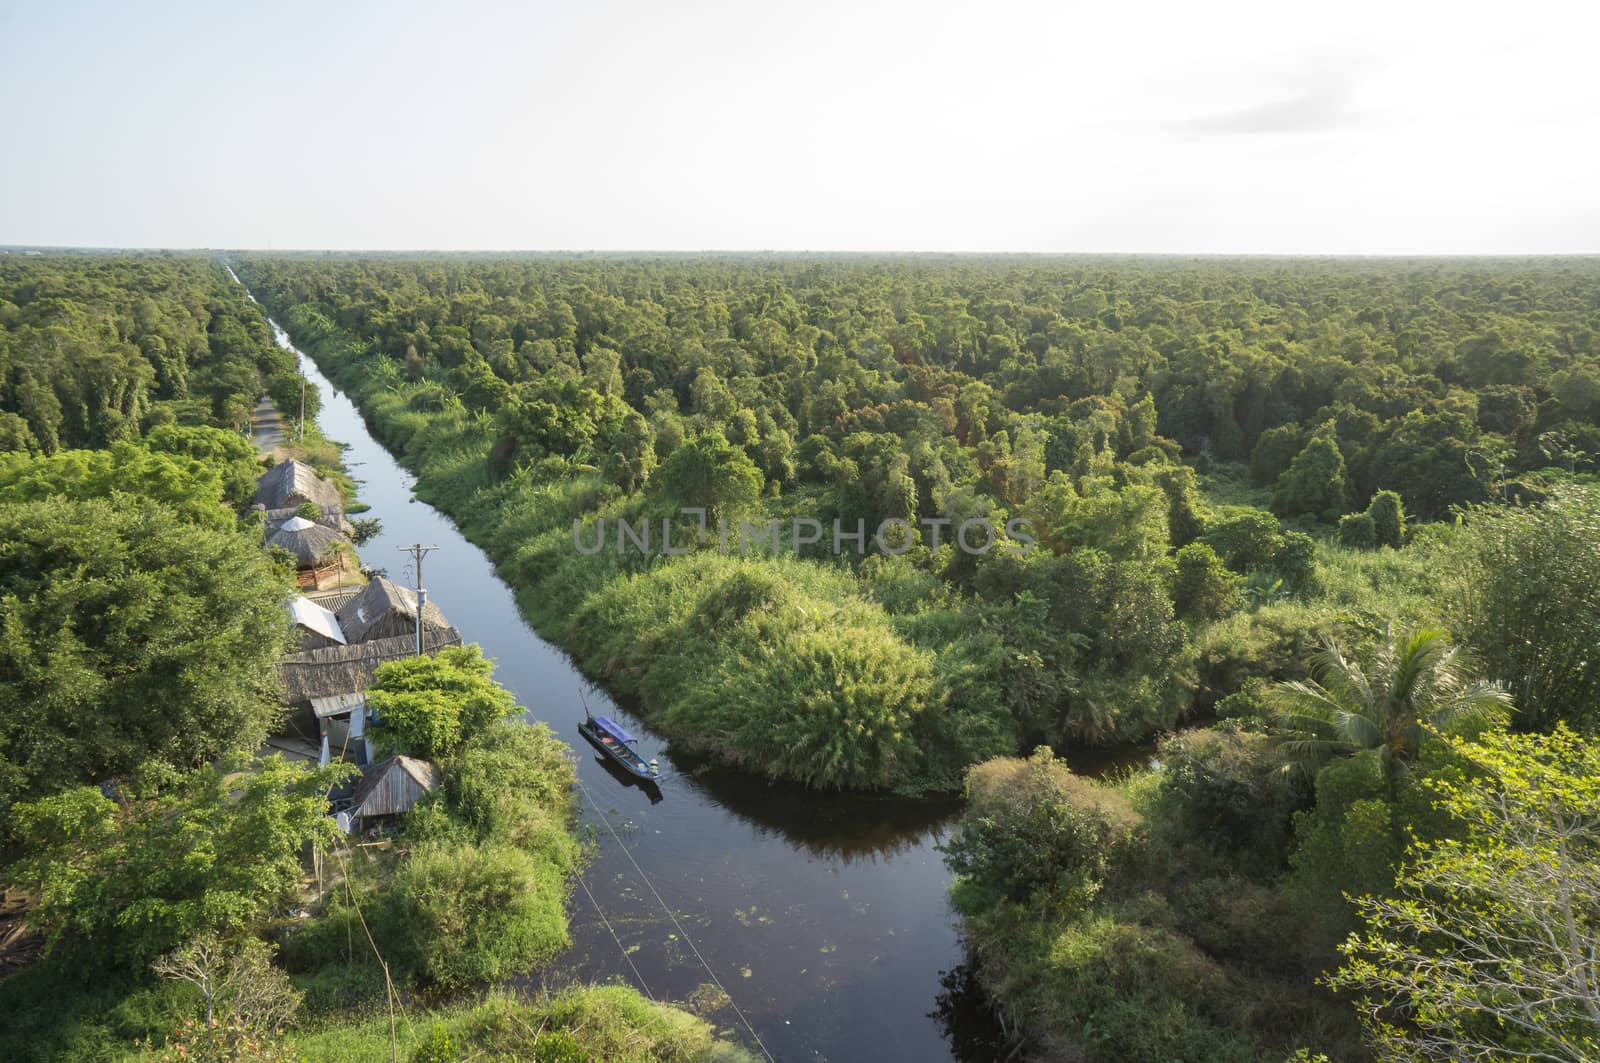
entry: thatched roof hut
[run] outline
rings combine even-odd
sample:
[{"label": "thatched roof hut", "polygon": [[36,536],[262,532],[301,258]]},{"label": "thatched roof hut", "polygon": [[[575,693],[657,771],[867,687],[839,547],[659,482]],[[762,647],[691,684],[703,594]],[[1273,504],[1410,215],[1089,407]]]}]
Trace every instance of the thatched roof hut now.
[{"label": "thatched roof hut", "polygon": [[[256,510],[261,513],[263,518],[264,533],[268,538],[287,522],[299,516],[296,508],[267,509],[257,505]],[[343,508],[337,507],[321,507],[321,514],[314,522],[348,536],[353,533],[352,525],[344,518]]]},{"label": "thatched roof hut", "polygon": [[266,540],[266,546],[285,550],[295,556],[298,568],[316,568],[337,559],[341,545],[347,540],[335,530],[298,516],[285,521]]},{"label": "thatched roof hut", "polygon": [[382,816],[402,814],[410,810],[421,797],[438,786],[441,776],[440,770],[429,761],[398,755],[365,767],[351,799],[348,814],[352,820]]},{"label": "thatched roof hut", "polygon": [[292,459],[274,465],[258,479],[258,487],[254,501],[269,510],[293,508],[308,502],[314,503],[323,508],[342,508],[342,497],[337,486],[324,479],[308,464]]},{"label": "thatched roof hut", "polygon": [[[404,635],[302,651],[285,658],[277,667],[285,689],[285,705],[306,705],[314,699],[364,691],[369,686],[377,668],[388,661],[412,657],[416,651],[415,634],[409,633]],[[456,628],[446,626],[442,628],[424,628],[423,650],[425,654],[431,654],[446,646],[462,644],[462,636]],[[348,641],[350,632],[343,629]]]},{"label": "thatched roof hut", "polygon": [[[337,615],[348,642],[353,643],[404,635],[414,636],[417,624],[416,593],[383,577],[375,577],[357,597],[339,608]],[[423,626],[425,631],[450,629],[449,623],[437,605],[430,601],[424,607]]]}]

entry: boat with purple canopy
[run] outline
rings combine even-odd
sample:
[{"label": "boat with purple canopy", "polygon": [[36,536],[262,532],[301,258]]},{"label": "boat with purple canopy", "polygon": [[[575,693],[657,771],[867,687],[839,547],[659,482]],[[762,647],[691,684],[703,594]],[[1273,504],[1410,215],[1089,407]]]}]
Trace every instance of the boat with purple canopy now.
[{"label": "boat with purple canopy", "polygon": [[646,762],[632,747],[638,740],[618,723],[607,716],[587,715],[585,722],[579,725],[579,732],[602,752],[631,775],[643,779],[655,779],[659,774],[659,766],[655,760]]}]

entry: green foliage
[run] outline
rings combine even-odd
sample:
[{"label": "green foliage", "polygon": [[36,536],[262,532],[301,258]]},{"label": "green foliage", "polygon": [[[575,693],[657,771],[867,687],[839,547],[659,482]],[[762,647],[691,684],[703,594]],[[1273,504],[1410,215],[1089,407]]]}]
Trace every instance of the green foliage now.
[{"label": "green foliage", "polygon": [[1594,648],[1600,641],[1600,534],[1600,497],[1591,488],[1564,488],[1541,506],[1521,508],[1474,507],[1466,514],[1466,526],[1439,558],[1448,575],[1447,597],[1460,633],[1477,650],[1488,674],[1502,681],[1516,698],[1518,727],[1543,731],[1562,721],[1592,733],[1600,724],[1600,669],[1594,668]]},{"label": "green foliage", "polygon": [[157,505],[127,499],[76,501],[52,498],[29,504],[0,504],[0,802],[0,809],[14,799],[123,775],[151,760],[184,769],[232,750],[256,749],[279,714],[272,666],[290,640],[282,603],[288,583],[253,542],[241,533],[196,527]]},{"label": "green foliage", "polygon": [[17,835],[28,839],[28,851],[10,870],[11,878],[39,899],[31,918],[46,931],[50,949],[72,948],[95,959],[137,967],[203,932],[236,933],[250,928],[291,895],[301,876],[299,855],[306,842],[328,843],[337,834],[327,814],[327,789],[348,770],[340,766],[315,771],[272,757],[242,776],[209,765],[177,778],[151,797],[137,797],[121,808],[92,787],[82,787],[14,807],[11,818]]},{"label": "green foliage", "polygon": [[1346,509],[1348,492],[1344,459],[1333,432],[1334,424],[1330,420],[1317,430],[1277,482],[1272,501],[1274,510],[1281,514],[1306,516],[1332,522]]},{"label": "green foliage", "polygon": [[9,256],[0,267],[0,395],[0,449],[53,454],[62,448],[104,448],[118,442],[136,440],[145,424],[209,423],[238,432],[249,425],[250,412],[269,379],[294,370],[294,356],[276,345],[261,311],[229,277],[222,265],[205,256],[132,255],[114,258],[96,255],[29,258]]},{"label": "green foliage", "polygon": [[1224,857],[1228,866],[1268,881],[1284,868],[1292,837],[1292,817],[1300,798],[1295,782],[1284,776],[1269,741],[1263,735],[1234,730],[1194,729],[1178,733],[1162,741],[1158,756],[1162,766],[1161,813],[1153,818],[1175,848],[1196,844]]},{"label": "green foliage", "polygon": [[1400,548],[1404,543],[1407,531],[1402,500],[1394,491],[1381,491],[1373,496],[1366,511],[1347,515],[1339,519],[1338,529],[1340,545],[1353,549],[1374,549],[1378,547]]},{"label": "green foliage", "polygon": [[194,525],[220,530],[235,527],[235,514],[225,505],[224,486],[218,468],[202,460],[153,450],[137,444],[123,442],[104,450],[66,450],[47,457],[35,457],[18,453],[0,455],[0,504],[39,502],[54,498],[75,500],[106,499],[119,501],[140,500],[161,504]]},{"label": "green foliage", "polygon": [[380,666],[366,695],[366,704],[376,716],[372,734],[374,741],[388,750],[434,760],[447,758],[468,740],[495,723],[521,711],[512,694],[492,679],[493,663],[483,657],[479,645],[445,647],[431,656],[392,661]]},{"label": "green foliage", "polygon": [[569,943],[564,908],[567,867],[507,844],[489,843],[481,846],[427,843],[416,849],[398,870],[393,884],[392,921],[384,930],[384,938],[398,947],[397,959],[425,982],[447,988],[496,981],[550,960]]},{"label": "green foliage", "polygon": [[1403,504],[1400,495],[1392,491],[1380,491],[1372,497],[1366,512],[1373,522],[1375,539],[1377,546],[1400,548],[1405,540],[1406,528]]},{"label": "green foliage", "polygon": [[472,829],[480,841],[499,839],[530,851],[545,852],[561,862],[575,862],[575,852],[566,829],[572,813],[574,770],[569,749],[543,724],[527,725],[515,720],[496,723],[466,743],[451,762],[442,788],[452,816]]},{"label": "green foliage", "polygon": [[1433,788],[1442,807],[1462,828],[1458,836],[1415,846],[1400,874],[1394,895],[1368,893],[1359,903],[1364,929],[1345,943],[1346,965],[1328,979],[1333,988],[1354,994],[1380,1059],[1399,1061],[1509,1058],[1588,1059],[1600,1054],[1600,1025],[1595,1016],[1594,962],[1600,937],[1600,748],[1562,727],[1549,735],[1490,735],[1475,743],[1453,738],[1449,745],[1475,769],[1469,780],[1437,782]]},{"label": "green foliage", "polygon": [[1338,524],[1338,536],[1340,545],[1352,549],[1374,549],[1379,545],[1376,524],[1371,514],[1365,512],[1348,514],[1341,518]]},{"label": "green foliage", "polygon": [[1044,889],[1058,905],[1086,906],[1099,890],[1106,875],[1142,824],[1139,816],[1122,796],[1092,781],[1076,776],[1043,746],[1026,760],[1007,758],[989,761],[970,770],[967,779],[968,806],[958,830],[943,848],[949,868],[963,879],[969,908],[991,902],[995,896],[1022,903]]},{"label": "green foliage", "polygon": [[[1428,520],[1485,493],[1483,454],[1506,454],[1508,477],[1538,468],[1539,406],[1560,378],[1572,402],[1556,411],[1576,432],[1595,411],[1577,364],[1592,360],[1587,266],[1448,264],[1422,272],[1385,263],[1190,264],[1048,260],[890,261],[549,256],[448,259],[250,257],[243,274],[359,402],[386,442],[415,463],[420,490],[488,549],[536,622],[574,649],[589,671],[631,692],[665,734],[733,762],[826,785],[950,786],[966,762],[1037,741],[1126,741],[1172,725],[1252,678],[1300,678],[1297,644],[1344,623],[1424,611],[1411,596],[1389,605],[1344,556],[1258,510],[1241,463],[1296,516],[1335,521],[1351,500],[1394,488]],[[783,642],[793,621],[693,629],[688,648],[676,636],[702,596],[696,558],[575,553],[570,529],[673,516],[682,504],[749,521],[813,516],[825,527],[902,518],[917,526],[906,595],[891,601],[869,565],[851,586],[784,564],[780,600],[866,619],[860,647]],[[856,738],[820,739],[828,672],[911,694],[912,713],[845,706]],[[1030,519],[1039,558],[975,558],[948,545],[962,519]],[[1180,587],[1174,551],[1203,540],[1244,583],[1247,607],[1234,610],[1219,573],[1187,560],[1207,594]],[[1195,488],[1202,467],[1207,485],[1250,505],[1213,507]],[[854,567],[820,545],[805,552],[809,568]],[[1380,539],[1401,541],[1398,509]]]},{"label": "green foliage", "polygon": [[1276,745],[1287,764],[1311,772],[1334,757],[1365,755],[1376,759],[1385,778],[1393,779],[1405,773],[1418,754],[1427,731],[1474,732],[1506,722],[1511,713],[1511,699],[1500,685],[1476,679],[1472,659],[1438,630],[1423,629],[1404,636],[1386,636],[1368,668],[1347,657],[1335,642],[1327,641],[1317,660],[1319,680],[1292,681],[1272,688],[1266,694]]},{"label": "green foliage", "polygon": [[671,454],[661,468],[658,480],[661,491],[674,502],[684,507],[705,509],[707,522],[714,527],[720,521],[734,522],[748,513],[761,494],[764,482],[761,472],[745,453],[732,445],[719,434],[711,433],[680,447]]},{"label": "green foliage", "polygon": [[1209,622],[1228,615],[1242,606],[1243,598],[1239,577],[1229,571],[1215,552],[1207,544],[1196,542],[1184,547],[1176,553],[1176,572],[1173,589],[1173,597],[1177,614],[1180,618],[1195,623]]},{"label": "green foliage", "polygon": [[1245,510],[1225,517],[1207,528],[1202,540],[1235,572],[1248,573],[1264,568],[1269,565],[1282,547],[1281,524],[1270,514],[1256,510]]},{"label": "green foliage", "polygon": [[457,1063],[460,1059],[456,1044],[448,1027],[438,1022],[429,1027],[422,1040],[413,1051],[411,1055],[411,1063]]},{"label": "green foliage", "polygon": [[[618,985],[578,985],[528,1001],[504,992],[493,992],[483,1001],[463,1003],[429,1013],[412,1009],[412,1022],[399,1024],[397,1034],[402,1057],[420,1060],[534,1060],[540,1063],[750,1063],[755,1058],[730,1041],[720,1038],[711,1024],[678,1007],[652,1001],[629,987]],[[346,1063],[353,1059],[389,1059],[390,1029],[386,1018],[370,1018],[297,1037],[295,1049],[308,1063]]]},{"label": "green foliage", "polygon": [[313,502],[306,502],[295,508],[295,516],[315,522],[320,521],[323,515],[322,507]]}]

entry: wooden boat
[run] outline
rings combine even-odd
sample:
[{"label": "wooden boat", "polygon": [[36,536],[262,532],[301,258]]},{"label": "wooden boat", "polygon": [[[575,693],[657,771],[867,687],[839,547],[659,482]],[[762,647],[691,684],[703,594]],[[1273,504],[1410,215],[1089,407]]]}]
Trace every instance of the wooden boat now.
[{"label": "wooden boat", "polygon": [[609,717],[588,715],[584,723],[579,725],[579,732],[613,762],[629,774],[640,779],[652,780],[659,775],[659,765],[653,760],[646,762],[632,747],[638,740]]}]

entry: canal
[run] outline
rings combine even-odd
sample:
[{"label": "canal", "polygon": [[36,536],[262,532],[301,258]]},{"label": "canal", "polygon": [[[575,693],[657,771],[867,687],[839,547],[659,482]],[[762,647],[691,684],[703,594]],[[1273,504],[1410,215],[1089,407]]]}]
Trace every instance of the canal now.
[{"label": "canal", "polygon": [[[573,946],[539,981],[622,979],[659,997],[682,1001],[711,978],[652,892],[654,888],[776,1060],[872,1060],[883,1063],[995,1059],[999,1044],[982,1008],[959,988],[962,953],[947,895],[949,876],[935,847],[954,823],[957,802],[821,794],[679,759],[637,718],[585,680],[563,651],[541,638],[520,616],[510,588],[448,518],[414,497],[412,476],[373,438],[350,399],[331,384],[310,358],[296,351],[307,378],[322,390],[321,431],[346,446],[345,462],[383,531],[361,547],[362,562],[410,585],[407,543],[439,547],[424,560],[428,593],[464,635],[497,661],[497,677],[528,707],[528,718],[549,724],[577,753],[579,778],[593,805],[580,794],[579,807],[599,847],[583,877],[629,955],[625,957],[581,889],[571,899]],[[664,780],[657,795],[623,782],[575,731],[583,716],[582,699],[641,735],[642,754],[660,758]],[[749,1040],[734,1011],[726,1007],[711,1016],[723,1029]],[[293,350],[288,336],[273,323],[279,342]]]}]

